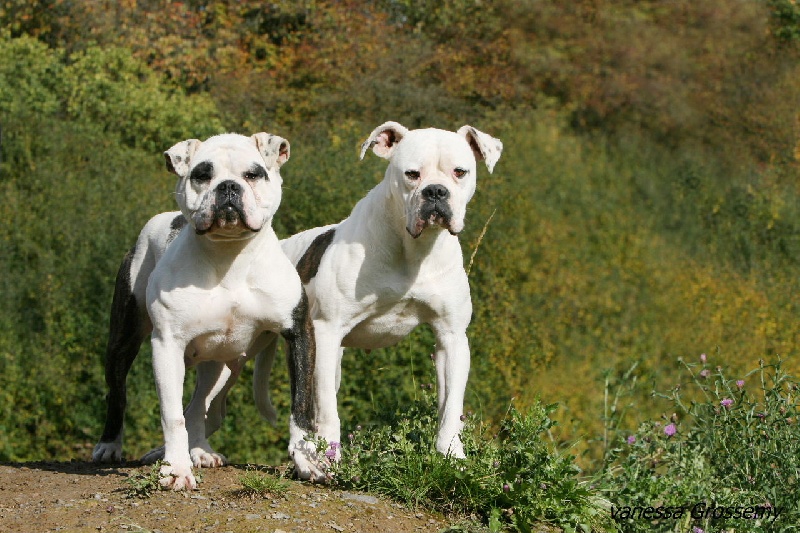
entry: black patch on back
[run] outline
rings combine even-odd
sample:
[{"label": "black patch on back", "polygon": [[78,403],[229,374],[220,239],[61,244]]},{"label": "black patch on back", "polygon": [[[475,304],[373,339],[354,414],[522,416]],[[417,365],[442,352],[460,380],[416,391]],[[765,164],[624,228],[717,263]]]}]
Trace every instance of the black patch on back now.
[{"label": "black patch on back", "polygon": [[314,239],[297,264],[296,268],[302,283],[306,284],[317,275],[320,262],[327,248],[332,241],[335,234],[335,227],[319,235]]},{"label": "black patch on back", "polygon": [[170,225],[170,231],[168,235],[166,243],[169,245],[187,224],[187,220],[183,214],[178,214],[172,221]]}]

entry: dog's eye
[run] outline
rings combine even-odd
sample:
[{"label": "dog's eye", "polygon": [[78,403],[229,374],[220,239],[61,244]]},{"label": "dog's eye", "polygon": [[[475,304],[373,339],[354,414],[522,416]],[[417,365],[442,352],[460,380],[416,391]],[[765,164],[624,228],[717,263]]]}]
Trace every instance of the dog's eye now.
[{"label": "dog's eye", "polygon": [[251,169],[244,172],[242,177],[247,180],[256,180],[262,178],[267,179],[268,177],[266,170],[262,167],[258,165],[254,165]]},{"label": "dog's eye", "polygon": [[453,172],[456,177],[460,179],[461,178],[462,178],[466,175],[468,171],[465,169],[458,167],[456,168],[455,168]]},{"label": "dog's eye", "polygon": [[408,179],[414,180],[419,179],[420,175],[420,172],[416,170],[409,170],[405,172],[406,177],[410,178]]}]

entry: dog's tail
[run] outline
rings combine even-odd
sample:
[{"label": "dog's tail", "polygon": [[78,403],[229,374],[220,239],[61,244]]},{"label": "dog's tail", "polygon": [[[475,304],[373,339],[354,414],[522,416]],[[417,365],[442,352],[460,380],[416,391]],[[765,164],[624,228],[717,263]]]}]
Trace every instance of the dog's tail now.
[{"label": "dog's tail", "polygon": [[279,336],[275,334],[273,339],[265,348],[256,355],[253,379],[253,390],[255,403],[260,415],[274,426],[277,424],[277,413],[270,399],[269,384],[269,380],[275,357]]}]

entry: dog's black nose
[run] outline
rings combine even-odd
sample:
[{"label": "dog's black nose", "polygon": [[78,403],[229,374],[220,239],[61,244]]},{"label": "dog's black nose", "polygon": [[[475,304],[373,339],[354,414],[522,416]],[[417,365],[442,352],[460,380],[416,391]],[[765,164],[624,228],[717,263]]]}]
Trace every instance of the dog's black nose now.
[{"label": "dog's black nose", "polygon": [[444,186],[440,184],[432,184],[425,187],[422,191],[422,196],[427,200],[445,200],[449,197],[450,193],[448,189]]},{"label": "dog's black nose", "polygon": [[216,190],[218,194],[229,195],[240,195],[242,192],[242,186],[238,183],[232,180],[226,180],[221,183],[217,186]]}]

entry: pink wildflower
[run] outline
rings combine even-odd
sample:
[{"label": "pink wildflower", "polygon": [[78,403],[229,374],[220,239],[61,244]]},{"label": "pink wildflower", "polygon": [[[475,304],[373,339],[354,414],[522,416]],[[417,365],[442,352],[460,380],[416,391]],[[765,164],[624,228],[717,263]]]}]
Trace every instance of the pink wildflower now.
[{"label": "pink wildflower", "polygon": [[721,400],[720,405],[726,408],[730,408],[730,406],[734,403],[732,399],[728,398],[723,398],[725,399]]},{"label": "pink wildflower", "polygon": [[663,430],[665,434],[669,437],[673,436],[676,432],[676,427],[674,423],[671,423],[666,426],[665,426]]}]

